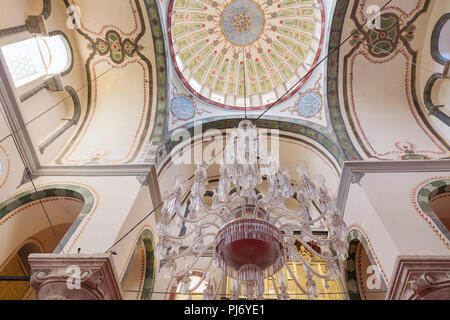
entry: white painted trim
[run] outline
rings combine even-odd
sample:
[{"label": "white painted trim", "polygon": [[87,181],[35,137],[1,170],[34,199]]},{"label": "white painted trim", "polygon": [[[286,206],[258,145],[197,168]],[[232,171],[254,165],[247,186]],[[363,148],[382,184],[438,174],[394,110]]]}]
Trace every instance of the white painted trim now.
[{"label": "white painted trim", "polygon": [[354,173],[396,173],[419,172],[450,172],[450,159],[446,159],[442,160],[406,160],[402,161],[398,160],[380,161],[360,161],[344,162],[337,199],[338,208],[344,213],[350,187]]},{"label": "white painted trim", "polygon": [[32,175],[39,176],[140,176],[144,175],[145,176],[151,171],[154,166],[153,164],[132,164],[128,165],[108,165],[64,166],[47,166],[39,167]]},{"label": "white painted trim", "polygon": [[15,140],[21,153],[24,157],[27,166],[33,174],[40,166],[36,153],[32,145],[31,139],[25,127],[25,124],[22,118],[17,97],[16,97],[12,78],[11,78],[5,61],[3,55],[0,50],[0,101],[3,106],[3,109],[12,134],[13,139]]},{"label": "white painted trim", "polygon": [[[153,207],[156,208],[162,201],[159,182],[155,166],[152,166],[146,178],[152,202]],[[159,210],[156,210],[155,215],[156,221],[159,221],[161,209],[157,209]]]}]

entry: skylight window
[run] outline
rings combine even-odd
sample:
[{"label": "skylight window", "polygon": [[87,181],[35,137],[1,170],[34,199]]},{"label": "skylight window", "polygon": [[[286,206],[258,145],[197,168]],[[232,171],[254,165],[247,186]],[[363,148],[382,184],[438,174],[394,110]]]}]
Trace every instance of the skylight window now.
[{"label": "skylight window", "polygon": [[71,57],[63,37],[57,35],[50,37],[38,37],[29,39],[4,46],[1,49],[12,78],[16,87],[19,87],[45,75],[52,75],[60,73],[66,70],[70,64]]}]

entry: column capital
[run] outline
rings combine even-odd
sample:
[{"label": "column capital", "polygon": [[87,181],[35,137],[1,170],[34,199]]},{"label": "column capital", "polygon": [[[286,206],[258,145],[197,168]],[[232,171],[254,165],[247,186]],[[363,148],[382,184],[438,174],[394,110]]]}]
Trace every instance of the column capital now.
[{"label": "column capital", "polygon": [[31,275],[30,284],[36,291],[36,298],[39,300],[122,300],[122,295],[120,285],[113,262],[111,254],[72,254],[68,255],[62,254],[31,254],[28,259],[31,267]]},{"label": "column capital", "polygon": [[398,256],[393,275],[387,295],[387,299],[392,300],[446,300],[450,299],[450,256]]}]

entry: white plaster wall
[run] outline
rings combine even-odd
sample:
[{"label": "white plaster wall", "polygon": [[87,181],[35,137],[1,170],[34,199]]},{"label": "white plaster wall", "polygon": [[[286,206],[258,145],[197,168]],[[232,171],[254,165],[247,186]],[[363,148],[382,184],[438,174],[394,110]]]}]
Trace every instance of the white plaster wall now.
[{"label": "white plaster wall", "polygon": [[[403,153],[396,144],[412,143],[416,148],[416,153],[421,153],[433,158],[442,158],[448,156],[448,152],[443,145],[434,138],[432,134],[421,121],[412,100],[412,90],[407,101],[406,91],[411,85],[409,79],[405,84],[406,68],[411,62],[406,62],[401,52],[392,61],[381,63],[371,63],[360,57],[356,59],[354,71],[351,67],[351,58],[348,63],[348,72],[353,74],[353,83],[349,76],[347,89],[354,87],[354,99],[349,95],[349,102],[344,101],[343,84],[344,56],[350,52],[353,48],[348,40],[341,48],[339,69],[341,76],[339,82],[340,99],[341,111],[347,128],[351,131],[351,125],[344,106],[348,104],[358,134],[371,156],[376,156],[382,159],[391,159],[396,160]],[[411,43],[412,49],[419,52],[419,57],[415,64],[417,68],[415,86],[416,93],[419,103],[423,102],[422,98],[425,81],[435,72],[442,72],[442,66],[430,65],[420,57],[427,54],[427,59],[431,59],[429,51],[430,44],[429,39],[431,32],[429,24],[429,18],[431,10],[435,10],[436,20],[448,9],[449,1],[432,1],[427,13],[422,14],[413,24],[418,28],[415,32],[415,38]],[[417,13],[425,1],[413,0],[400,0],[389,5],[386,10],[395,12],[395,8],[401,8],[405,13],[404,20],[408,14],[410,20]],[[344,27],[342,31],[342,41],[355,30],[355,26],[350,16],[354,1],[351,1],[346,15]],[[361,22],[365,17],[366,9],[372,5],[383,6],[387,2],[380,0],[361,1],[361,5],[357,12],[357,16]],[[359,144],[356,135],[349,133],[355,147],[363,158],[367,157]],[[437,128],[438,134],[443,135],[442,128]],[[426,80],[422,78],[422,73],[426,74]],[[423,103],[421,107],[425,113]]]},{"label": "white plaster wall", "polygon": [[378,258],[377,264],[386,282],[390,281],[390,276],[394,267],[396,256],[400,254],[396,245],[380,217],[372,205],[365,192],[358,184],[353,184],[350,188],[349,195],[344,214],[344,220],[350,229],[356,229],[362,232],[370,243],[369,248],[374,258]]},{"label": "white plaster wall", "polygon": [[[88,189],[93,194],[95,201],[91,211],[82,221],[64,248],[64,253],[76,253],[78,248],[81,248],[81,253],[90,254],[105,252],[115,241],[133,205],[141,186],[136,177],[40,177],[34,180],[35,185],[38,189],[43,186],[55,184],[65,184],[78,185]],[[13,191],[15,193],[5,194],[4,200],[15,195],[32,189],[31,183],[28,183],[23,186]],[[26,226],[29,222],[23,221]]]},{"label": "white plaster wall", "polygon": [[91,189],[95,190],[96,203],[93,210],[81,223],[64,249],[65,253],[77,253],[77,248],[81,248],[81,252],[86,254],[103,253],[113,244],[117,237],[132,207],[137,194],[140,188],[140,184],[135,177],[80,177],[73,180],[76,184],[77,182],[87,186]]},{"label": "white plaster wall", "polygon": [[415,206],[414,199],[417,195],[415,191],[428,179],[433,177],[437,180],[448,175],[447,173],[440,174],[432,173],[388,173],[366,174],[361,181],[362,188],[355,184],[351,186],[345,212],[344,219],[348,225],[357,224],[365,231],[377,257],[389,280],[392,274],[397,255],[441,255],[448,256],[450,253],[445,244],[420,215]]},{"label": "white plaster wall", "polygon": [[364,189],[370,201],[373,205],[399,250],[400,254],[421,255],[448,255],[450,252],[445,245],[432,230],[414,208],[414,199],[416,195],[412,195],[414,188],[426,179],[434,177],[438,180],[440,176],[446,176],[434,173],[393,173],[391,174],[369,174],[363,178],[362,183]]},{"label": "white plaster wall", "polygon": [[[155,213],[140,223],[137,227],[112,249],[118,253],[114,257],[114,263],[118,271],[118,275],[120,280],[124,277],[126,269],[131,261],[131,257],[136,246],[138,238],[144,230],[149,230],[152,232],[154,239],[153,238],[155,247],[156,245],[158,237],[155,231],[156,222],[155,219]],[[117,241],[133,228],[147,215],[153,210],[153,205],[151,200],[149,188],[147,186],[143,186],[138,190],[135,201],[133,202],[128,214],[119,231],[114,242]],[[159,262],[155,260],[155,267]]]}]

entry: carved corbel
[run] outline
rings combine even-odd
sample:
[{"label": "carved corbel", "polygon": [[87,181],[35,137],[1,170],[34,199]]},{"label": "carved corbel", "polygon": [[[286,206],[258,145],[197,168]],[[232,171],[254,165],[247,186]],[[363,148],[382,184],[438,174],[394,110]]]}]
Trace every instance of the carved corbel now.
[{"label": "carved corbel", "polygon": [[450,300],[450,257],[446,256],[399,256],[397,260],[387,296],[388,300]]},{"label": "carved corbel", "polygon": [[450,272],[443,272],[441,273],[432,273],[416,274],[412,275],[412,279],[408,281],[408,284],[403,294],[402,298],[406,300],[421,299],[426,297],[431,294],[436,297],[436,292],[441,291],[439,290],[444,289],[444,295],[441,299],[450,300]]},{"label": "carved corbel", "polygon": [[365,174],[364,172],[352,172],[351,180],[351,184],[357,184],[361,186],[361,181]]},{"label": "carved corbel", "polygon": [[36,298],[39,300],[122,300],[122,295],[118,278],[116,274],[111,255],[107,254],[81,255],[83,254],[72,255],[54,254],[31,254],[28,260],[31,267],[31,275],[30,284],[36,291]]}]

